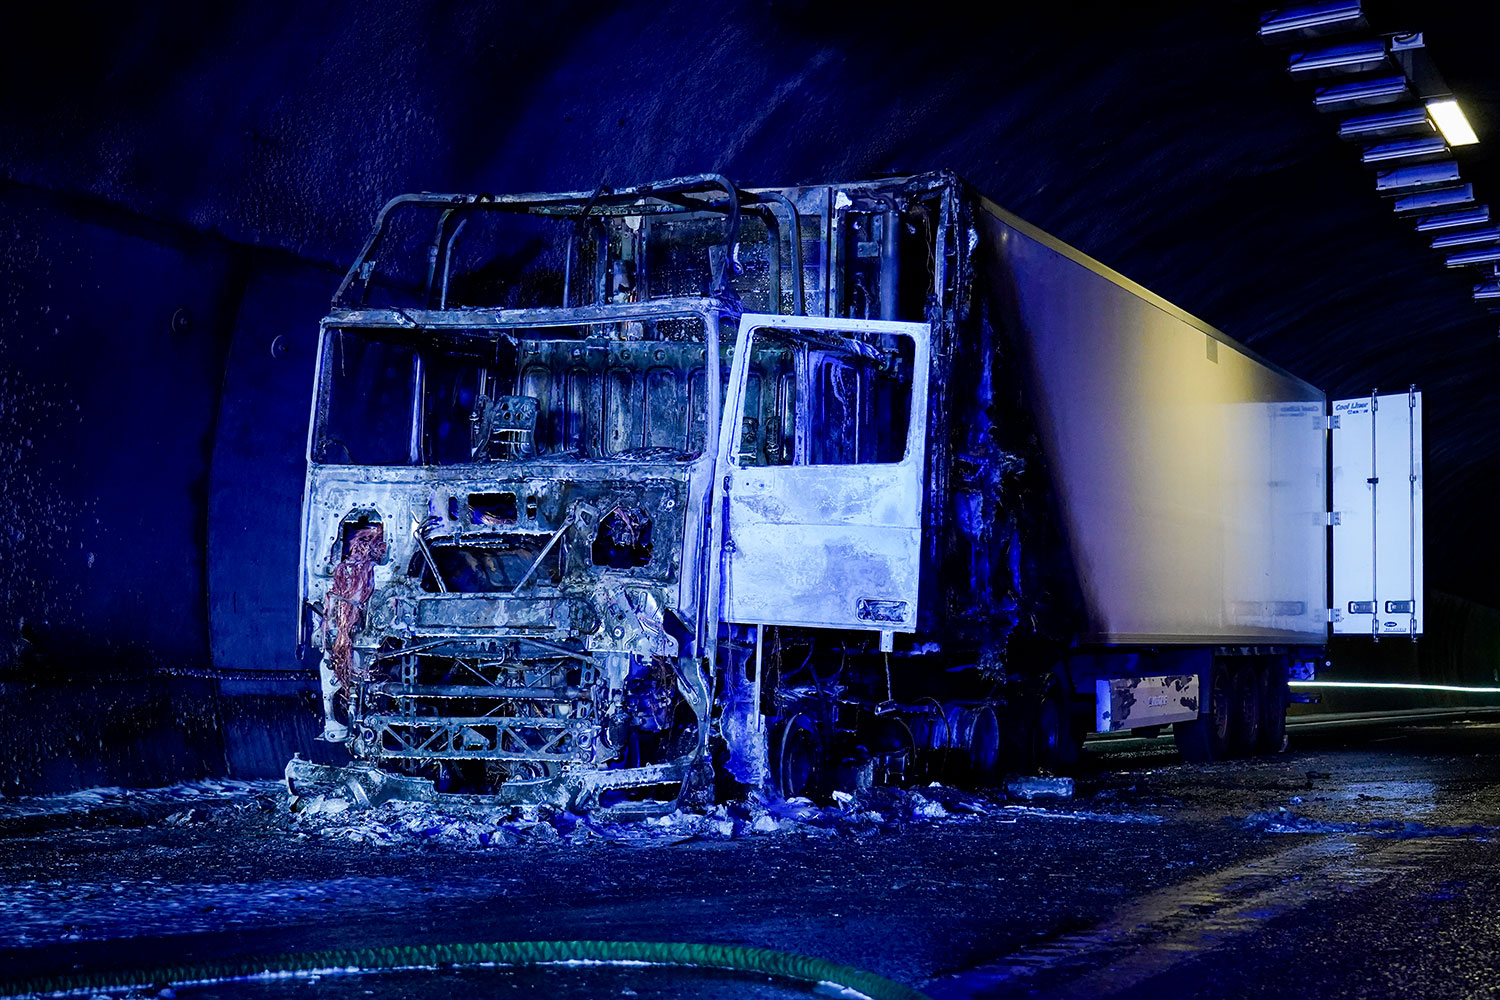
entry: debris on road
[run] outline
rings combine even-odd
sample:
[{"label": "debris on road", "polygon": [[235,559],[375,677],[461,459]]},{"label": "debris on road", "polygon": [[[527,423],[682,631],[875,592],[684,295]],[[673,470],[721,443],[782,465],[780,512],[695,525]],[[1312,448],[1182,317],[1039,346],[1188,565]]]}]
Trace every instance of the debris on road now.
[{"label": "debris on road", "polygon": [[1062,777],[1019,776],[1008,779],[1005,787],[1008,794],[1016,798],[1028,801],[1039,798],[1070,799],[1074,794],[1074,782],[1072,778]]}]

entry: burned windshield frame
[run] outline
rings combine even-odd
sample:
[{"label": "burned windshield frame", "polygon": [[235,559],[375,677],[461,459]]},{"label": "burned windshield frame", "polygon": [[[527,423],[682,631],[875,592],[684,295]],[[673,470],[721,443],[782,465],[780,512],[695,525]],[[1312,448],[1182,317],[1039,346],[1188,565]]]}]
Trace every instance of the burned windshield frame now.
[{"label": "burned windshield frame", "polygon": [[[697,313],[554,326],[445,328],[329,327],[325,337],[310,459],[326,465],[441,466],[533,461],[689,463],[702,457],[708,439],[711,389],[705,374],[711,316]],[[720,358],[722,380],[729,360]]]}]

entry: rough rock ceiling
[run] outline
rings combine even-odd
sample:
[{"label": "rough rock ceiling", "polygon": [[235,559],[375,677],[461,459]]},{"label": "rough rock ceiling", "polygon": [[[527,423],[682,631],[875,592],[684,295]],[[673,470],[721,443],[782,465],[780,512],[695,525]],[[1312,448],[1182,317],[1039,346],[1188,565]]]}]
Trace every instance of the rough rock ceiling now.
[{"label": "rough rock ceiling", "polygon": [[[1488,515],[1497,482],[1497,323],[1469,301],[1470,276],[1451,273],[1374,193],[1372,177],[1254,33],[1259,4],[1050,4],[976,20],[968,5],[937,2],[895,16],[865,3],[543,4],[266,3],[231,9],[176,1],[142,12],[107,7],[85,18],[61,7],[8,14],[14,47],[0,73],[0,173],[16,184],[94,198],[143,216],[337,265],[352,256],[378,204],[399,191],[582,188],[716,169],[746,184],[792,183],[951,166],[1007,207],[1154,289],[1336,395],[1417,384],[1426,391],[1430,585],[1496,603],[1500,592],[1487,566],[1500,554],[1500,535]],[[1500,31],[1500,5],[1400,4],[1385,13],[1389,29],[1419,29],[1482,139],[1459,158],[1483,199],[1500,199],[1500,80],[1490,56]]]}]

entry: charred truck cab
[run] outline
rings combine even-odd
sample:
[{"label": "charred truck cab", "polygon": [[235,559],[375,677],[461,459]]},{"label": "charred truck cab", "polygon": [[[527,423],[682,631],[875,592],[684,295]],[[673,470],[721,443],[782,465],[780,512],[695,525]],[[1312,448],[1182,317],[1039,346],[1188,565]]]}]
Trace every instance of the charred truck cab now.
[{"label": "charred truck cab", "polygon": [[[570,195],[406,195],[387,204],[322,323],[302,520],[300,645],[322,680],[323,739],[347,750],[350,765],[290,762],[290,790],[333,781],[359,802],[465,794],[504,804],[656,811],[728,787],[789,796],[933,774],[981,783],[1003,767],[1064,766],[1085,733],[1176,724],[1184,750],[1202,759],[1279,748],[1289,674],[1320,656],[1328,624],[1324,396],[1254,357],[1214,330],[986,202],[950,173],[842,185],[744,190],[714,174]],[[1388,594],[1415,635],[1418,573]],[[1408,497],[1417,539],[1419,476]]]}]

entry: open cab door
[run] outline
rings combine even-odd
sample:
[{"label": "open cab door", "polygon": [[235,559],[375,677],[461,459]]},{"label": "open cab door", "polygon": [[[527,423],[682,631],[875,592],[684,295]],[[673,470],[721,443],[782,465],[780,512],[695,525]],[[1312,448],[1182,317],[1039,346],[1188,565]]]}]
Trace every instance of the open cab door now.
[{"label": "open cab door", "polygon": [[930,328],[922,323],[748,314],[742,317],[726,396],[715,486],[726,523],[722,578],[723,618],[730,622],[910,632],[915,630],[919,576],[930,342]]},{"label": "open cab door", "polygon": [[1330,420],[1333,560],[1331,623],[1333,634],[1398,635],[1417,636],[1423,631],[1423,553],[1421,420],[1422,395],[1413,388],[1404,394],[1378,395],[1334,401]]}]

